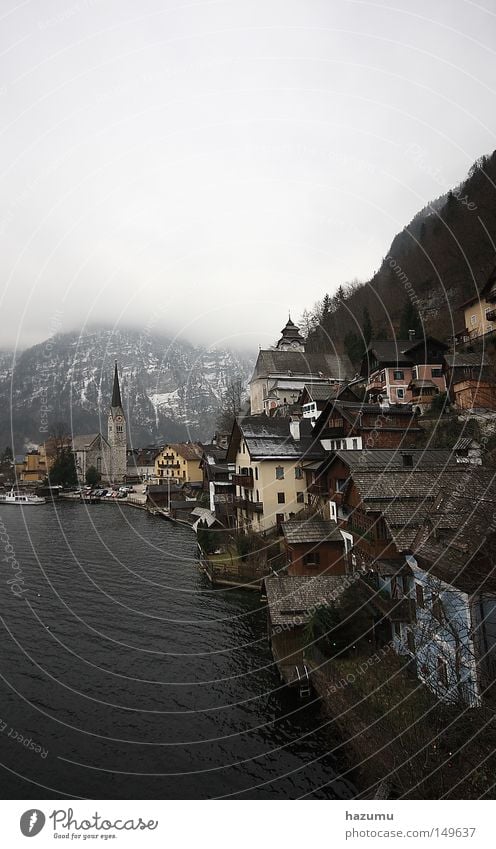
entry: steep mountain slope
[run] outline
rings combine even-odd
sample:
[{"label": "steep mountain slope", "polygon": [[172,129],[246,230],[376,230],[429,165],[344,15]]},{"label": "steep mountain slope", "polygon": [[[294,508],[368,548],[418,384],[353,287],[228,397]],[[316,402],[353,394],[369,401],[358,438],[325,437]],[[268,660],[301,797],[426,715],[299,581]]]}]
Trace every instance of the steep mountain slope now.
[{"label": "steep mountain slope", "polygon": [[250,360],[227,350],[209,350],[147,333],[98,329],[81,335],[74,333],[58,335],[19,354],[13,367],[12,354],[0,353],[0,446],[11,444],[11,426],[15,437],[15,450],[21,452],[26,443],[43,441],[56,422],[66,422],[74,433],[87,433],[101,429],[106,434],[106,418],[110,397],[114,359],[118,360],[122,392],[132,444],[137,445],[172,439],[208,439],[213,431],[226,386],[231,379],[239,376],[246,382],[250,377],[253,364]]},{"label": "steep mountain slope", "polygon": [[395,237],[376,274],[366,283],[344,287],[331,301],[331,310],[325,317],[323,333],[321,328],[311,334],[310,347],[315,350],[332,349],[331,340],[338,350],[343,350],[346,334],[361,331],[365,308],[371,315],[373,336],[387,338],[398,332],[400,317],[408,299],[417,306],[427,332],[442,339],[449,339],[463,327],[463,315],[459,309],[461,303],[479,291],[496,262],[496,151],[490,157],[483,157],[472,166],[466,181],[420,211],[406,227]]}]

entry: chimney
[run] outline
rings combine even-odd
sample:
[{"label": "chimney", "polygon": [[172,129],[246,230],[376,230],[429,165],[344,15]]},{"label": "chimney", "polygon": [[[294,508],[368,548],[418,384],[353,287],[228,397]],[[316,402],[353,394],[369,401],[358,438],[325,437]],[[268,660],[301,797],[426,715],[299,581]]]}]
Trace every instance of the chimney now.
[{"label": "chimney", "polygon": [[292,437],[296,442],[300,441],[300,423],[299,419],[292,419],[290,422],[290,433]]},{"label": "chimney", "polygon": [[410,342],[414,340],[416,335],[416,331],[414,329],[410,329],[408,332]]}]

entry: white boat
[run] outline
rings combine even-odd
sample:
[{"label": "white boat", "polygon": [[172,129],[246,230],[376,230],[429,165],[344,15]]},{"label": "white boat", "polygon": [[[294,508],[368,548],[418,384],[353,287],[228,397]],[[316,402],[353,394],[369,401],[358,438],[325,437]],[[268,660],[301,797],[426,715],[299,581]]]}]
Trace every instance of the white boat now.
[{"label": "white boat", "polygon": [[13,504],[23,506],[32,506],[46,503],[46,499],[37,495],[29,494],[22,494],[11,489],[11,491],[6,494],[0,494],[0,504]]}]

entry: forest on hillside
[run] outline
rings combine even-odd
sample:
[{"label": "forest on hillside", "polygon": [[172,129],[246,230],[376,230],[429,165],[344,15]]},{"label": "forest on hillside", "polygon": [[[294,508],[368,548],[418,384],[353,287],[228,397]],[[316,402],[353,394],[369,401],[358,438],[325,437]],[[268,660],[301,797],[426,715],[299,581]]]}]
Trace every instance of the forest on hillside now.
[{"label": "forest on hillside", "polygon": [[465,181],[421,210],[394,239],[376,274],[367,282],[356,281],[340,286],[333,296],[326,295],[302,316],[300,325],[308,340],[307,351],[346,351],[354,363],[358,364],[365,346],[373,338],[408,338],[408,329],[415,329],[418,334],[427,333],[448,342],[464,326],[463,313],[459,308],[462,303],[480,291],[496,263],[496,151],[489,156],[483,156],[473,164]]}]

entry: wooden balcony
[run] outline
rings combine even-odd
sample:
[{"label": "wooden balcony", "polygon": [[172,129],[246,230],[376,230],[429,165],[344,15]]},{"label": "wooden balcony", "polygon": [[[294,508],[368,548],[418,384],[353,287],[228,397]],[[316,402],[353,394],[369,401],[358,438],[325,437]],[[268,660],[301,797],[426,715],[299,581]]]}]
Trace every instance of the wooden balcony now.
[{"label": "wooden balcony", "polygon": [[328,496],[329,492],[327,484],[325,481],[316,481],[307,486],[307,490],[309,494],[317,496]]},{"label": "wooden balcony", "polygon": [[235,496],[233,500],[234,506],[240,509],[246,510],[248,512],[263,513],[263,503],[259,502],[251,501],[242,497]]},{"label": "wooden balcony", "polygon": [[242,487],[242,488],[253,489],[254,483],[253,475],[238,474],[234,474],[232,477],[233,484]]}]

